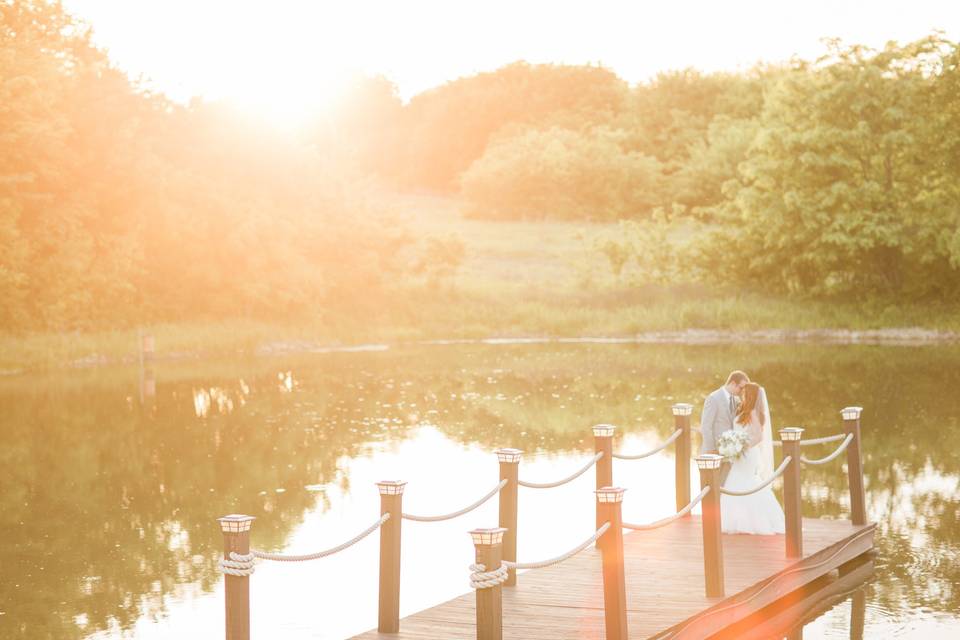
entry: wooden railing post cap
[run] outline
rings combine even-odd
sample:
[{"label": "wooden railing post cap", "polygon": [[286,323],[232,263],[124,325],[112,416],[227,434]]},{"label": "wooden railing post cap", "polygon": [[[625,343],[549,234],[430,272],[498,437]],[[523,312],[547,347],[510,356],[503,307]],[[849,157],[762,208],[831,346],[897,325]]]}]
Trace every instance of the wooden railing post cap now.
[{"label": "wooden railing post cap", "polygon": [[384,480],[376,482],[380,495],[402,495],[404,491],[406,483],[405,481],[393,480]]},{"label": "wooden railing post cap", "polygon": [[521,460],[523,451],[515,448],[500,448],[495,451],[499,463],[512,463],[517,464]]},{"label": "wooden railing post cap", "polygon": [[252,516],[240,514],[230,514],[217,519],[220,524],[222,533],[242,533],[250,531],[252,523],[256,518]]},{"label": "wooden railing post cap", "polygon": [[787,427],[779,430],[781,441],[797,441],[801,440],[804,429],[799,427]]},{"label": "wooden railing post cap", "polygon": [[841,415],[844,420],[849,421],[859,420],[861,414],[863,410],[863,407],[855,406],[849,406],[841,410]]},{"label": "wooden railing post cap", "polygon": [[693,405],[688,403],[674,403],[671,408],[673,416],[688,416],[692,415],[693,409]]},{"label": "wooden railing post cap", "polygon": [[614,433],[616,429],[615,425],[609,424],[597,424],[592,427],[592,431],[594,436],[599,438],[602,437],[613,437]]},{"label": "wooden railing post cap", "polygon": [[502,544],[503,536],[508,529],[501,527],[495,528],[480,528],[469,531],[474,545],[478,547],[481,546],[489,546]]},{"label": "wooden railing post cap", "polygon": [[626,489],[619,487],[604,487],[593,491],[595,492],[598,503],[618,503],[622,502],[624,493]]},{"label": "wooden railing post cap", "polygon": [[724,459],[723,456],[716,454],[701,454],[696,457],[696,462],[699,469],[704,470],[719,469]]}]

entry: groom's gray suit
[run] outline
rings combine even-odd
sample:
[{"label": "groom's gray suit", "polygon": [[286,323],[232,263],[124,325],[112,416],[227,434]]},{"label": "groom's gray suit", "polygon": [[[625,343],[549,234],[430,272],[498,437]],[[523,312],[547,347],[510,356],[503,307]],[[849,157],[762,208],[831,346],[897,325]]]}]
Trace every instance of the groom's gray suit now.
[{"label": "groom's gray suit", "polygon": [[732,396],[728,400],[728,394],[722,386],[710,394],[705,400],[701,417],[701,424],[702,440],[700,450],[700,454],[708,453],[717,451],[717,437],[722,433],[734,427],[735,409],[735,400]]}]

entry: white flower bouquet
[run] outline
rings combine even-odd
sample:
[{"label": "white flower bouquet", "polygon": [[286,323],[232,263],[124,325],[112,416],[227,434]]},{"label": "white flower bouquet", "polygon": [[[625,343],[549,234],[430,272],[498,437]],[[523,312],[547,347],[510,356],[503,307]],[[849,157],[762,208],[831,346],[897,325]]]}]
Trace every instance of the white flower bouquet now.
[{"label": "white flower bouquet", "polygon": [[720,434],[717,440],[718,450],[721,455],[727,460],[732,461],[744,454],[749,443],[749,437],[746,430],[736,427]]}]

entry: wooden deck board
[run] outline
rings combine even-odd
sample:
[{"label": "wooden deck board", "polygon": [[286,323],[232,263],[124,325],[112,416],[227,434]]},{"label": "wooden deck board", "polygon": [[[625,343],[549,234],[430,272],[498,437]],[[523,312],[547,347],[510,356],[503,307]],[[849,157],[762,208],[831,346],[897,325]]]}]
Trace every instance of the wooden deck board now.
[{"label": "wooden deck board", "polygon": [[[677,638],[703,638],[718,632],[872,548],[874,525],[854,526],[848,521],[804,519],[804,559],[785,559],[783,536],[724,535],[726,599],[704,597],[701,523],[698,517],[689,517],[658,530],[625,534],[624,545],[629,633],[632,638],[646,638],[672,628],[681,630]],[[599,551],[591,548],[560,565],[521,573],[516,587],[503,588],[503,638],[529,640],[600,639],[604,637],[602,588]],[[402,619],[399,634],[379,634],[375,630],[355,637],[364,640],[443,640],[475,638],[475,596],[472,592]],[[711,608],[719,610],[704,615]]]}]

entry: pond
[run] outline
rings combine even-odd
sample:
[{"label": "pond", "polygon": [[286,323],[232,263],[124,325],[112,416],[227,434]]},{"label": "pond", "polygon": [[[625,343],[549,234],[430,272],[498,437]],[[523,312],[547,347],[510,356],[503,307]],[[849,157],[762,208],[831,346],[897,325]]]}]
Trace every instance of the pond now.
[{"label": "pond", "polygon": [[[878,523],[876,572],[852,593],[819,606],[803,624],[809,637],[849,638],[851,622],[865,613],[865,637],[940,638],[960,625],[960,396],[960,348],[814,345],[548,344],[451,344],[238,359],[234,361],[158,363],[152,371],[119,367],[0,379],[0,532],[0,637],[25,639],[223,637],[223,603],[218,516],[237,512],[255,515],[252,543],[258,549],[302,553],[328,548],[365,528],[380,515],[376,480],[405,479],[404,511],[427,515],[452,511],[482,496],[498,481],[495,448],[510,446],[525,450],[520,477],[540,482],[559,478],[583,465],[592,452],[591,425],[602,421],[619,425],[616,449],[629,452],[649,448],[673,432],[670,404],[685,401],[698,405],[732,368],[742,368],[768,389],[775,425],[803,425],[809,438],[840,432],[839,408],[862,404],[868,515]],[[378,545],[375,534],[338,555],[307,563],[261,563],[251,581],[253,635],[262,638],[343,638],[376,626]],[[475,526],[496,526],[496,500],[452,522],[404,524],[401,610],[403,616],[466,592],[472,548],[467,531]],[[521,489],[518,556],[531,561],[560,553],[592,533],[594,476],[590,471],[568,485],[547,491]],[[632,522],[652,521],[673,512],[673,456],[669,449],[662,455],[615,465],[617,483],[629,487],[623,515]],[[806,516],[848,517],[847,481],[839,463],[804,469],[804,508]]]}]

